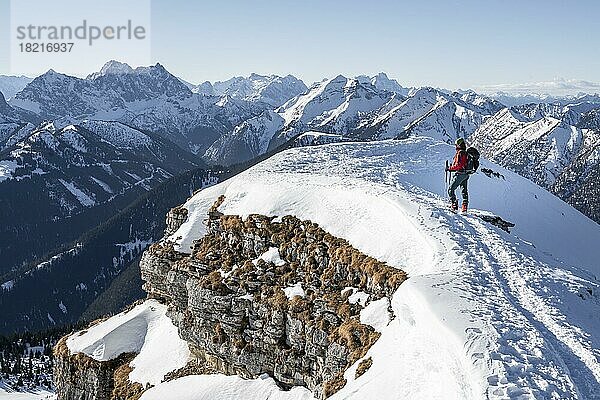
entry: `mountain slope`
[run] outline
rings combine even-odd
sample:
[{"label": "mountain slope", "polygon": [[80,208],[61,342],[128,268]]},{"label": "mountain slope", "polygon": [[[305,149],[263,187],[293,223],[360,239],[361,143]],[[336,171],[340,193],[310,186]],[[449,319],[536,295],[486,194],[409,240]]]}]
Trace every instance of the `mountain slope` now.
[{"label": "mountain slope", "polygon": [[589,196],[600,183],[598,172],[598,159],[600,127],[598,116],[599,107],[592,103],[585,102],[563,106],[559,104],[532,104],[503,109],[482,123],[470,138],[470,144],[478,147],[484,156],[516,172],[551,191],[600,223],[600,203],[597,196]]},{"label": "mountain slope", "polygon": [[138,197],[172,177],[188,170],[203,166],[195,157],[160,136],[135,129],[117,122],[89,121],[80,122],[68,119],[62,119],[52,122],[46,122],[37,127],[30,124],[24,126],[0,142],[0,242],[4,244],[0,248],[0,276],[25,262],[29,262],[63,243],[73,240],[82,233],[110,217]]},{"label": "mountain slope", "polygon": [[[291,215],[317,222],[325,230],[348,241],[363,252],[407,271],[410,277],[397,291],[391,305],[396,318],[381,327],[381,337],[366,355],[372,357],[372,366],[359,379],[354,375],[357,364],[345,373],[346,385],[332,398],[357,399],[368,398],[497,399],[518,396],[538,398],[599,398],[600,364],[597,357],[600,340],[600,286],[597,282],[600,233],[598,225],[546,191],[514,173],[482,160],[482,168],[492,168],[504,178],[475,174],[470,181],[472,206],[482,210],[466,216],[452,214],[445,208],[443,176],[438,167],[454,153],[452,147],[423,136],[399,141],[321,146],[288,150],[221,184],[201,192],[185,203],[189,219],[171,236],[182,252],[188,252],[194,240],[204,235],[203,218],[218,195],[226,196],[219,210],[230,215]],[[510,234],[476,217],[490,212],[516,224]],[[196,392],[210,396],[215,387],[195,386]],[[240,391],[253,381],[234,381]],[[178,383],[164,384],[175,391]]]},{"label": "mountain slope", "polygon": [[0,92],[4,97],[8,99],[12,98],[15,94],[19,92],[29,83],[34,79],[24,76],[8,76],[0,75]]},{"label": "mountain slope", "polygon": [[[59,248],[32,263],[21,266],[7,276],[0,292],[0,303],[3,313],[0,323],[0,332],[7,334],[17,331],[32,330],[75,323],[84,315],[90,317],[118,312],[121,306],[138,298],[140,291],[124,292],[130,279],[119,278],[123,270],[135,275],[135,267],[130,271],[128,267],[148,245],[160,237],[165,227],[164,216],[169,209],[182,202],[195,191],[216,182],[219,178],[206,170],[189,171],[170,179],[142,196],[121,210],[100,220],[97,225],[76,236],[72,243],[66,243]],[[120,297],[101,294],[108,289],[118,292]],[[116,286],[111,286],[117,280]],[[93,304],[92,309],[86,309]]]}]

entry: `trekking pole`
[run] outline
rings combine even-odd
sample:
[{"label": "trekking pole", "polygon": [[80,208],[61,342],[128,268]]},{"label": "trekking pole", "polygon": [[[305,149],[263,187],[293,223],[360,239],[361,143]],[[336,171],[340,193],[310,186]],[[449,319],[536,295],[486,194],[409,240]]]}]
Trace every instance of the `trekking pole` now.
[{"label": "trekking pole", "polygon": [[446,195],[448,191],[449,178],[448,180],[448,160],[446,160],[445,163],[445,191]]}]

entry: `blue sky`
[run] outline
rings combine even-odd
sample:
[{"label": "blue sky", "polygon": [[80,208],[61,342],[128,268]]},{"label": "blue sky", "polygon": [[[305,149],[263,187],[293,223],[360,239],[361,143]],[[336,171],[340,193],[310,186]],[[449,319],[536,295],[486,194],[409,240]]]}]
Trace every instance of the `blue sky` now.
[{"label": "blue sky", "polygon": [[[152,61],[164,64],[171,72],[194,83],[226,79],[234,75],[247,75],[253,72],[297,75],[308,83],[341,73],[346,75],[373,74],[383,70],[404,85],[428,85],[452,88],[464,88],[482,85],[552,80],[557,77],[595,81],[600,81],[599,21],[600,1],[521,0],[491,1],[394,1],[390,0],[346,1],[306,0],[302,1],[240,0],[214,1],[152,0]],[[0,73],[6,73],[0,57]]]},{"label": "blue sky", "polygon": [[153,58],[162,60],[175,72],[192,81],[224,79],[234,74],[248,74],[252,72],[285,74],[292,73],[310,82],[341,73],[350,75],[386,72],[408,86],[422,84],[455,88],[487,84],[552,80],[556,77],[600,81],[599,21],[600,1],[512,1],[398,1],[388,0],[356,1],[246,1],[240,0],[190,3],[180,0],[165,2],[154,0],[153,5]]}]

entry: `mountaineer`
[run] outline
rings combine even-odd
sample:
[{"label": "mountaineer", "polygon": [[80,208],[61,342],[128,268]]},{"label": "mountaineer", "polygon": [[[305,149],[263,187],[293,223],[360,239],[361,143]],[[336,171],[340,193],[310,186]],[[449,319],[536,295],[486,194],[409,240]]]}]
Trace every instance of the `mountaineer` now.
[{"label": "mountaineer", "polygon": [[479,165],[479,153],[475,148],[471,147],[467,149],[465,139],[459,138],[455,141],[456,153],[452,165],[446,167],[446,171],[451,173],[451,179],[448,189],[448,193],[450,201],[450,207],[453,212],[458,211],[458,203],[455,192],[460,185],[463,199],[461,211],[464,213],[468,210],[468,182],[470,175],[476,171]]}]

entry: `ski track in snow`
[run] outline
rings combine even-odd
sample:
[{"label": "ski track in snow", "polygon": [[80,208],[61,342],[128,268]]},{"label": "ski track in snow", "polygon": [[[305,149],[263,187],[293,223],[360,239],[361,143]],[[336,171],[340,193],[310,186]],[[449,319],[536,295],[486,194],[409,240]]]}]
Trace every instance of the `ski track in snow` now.
[{"label": "ski track in snow", "polygon": [[[182,251],[188,251],[193,240],[205,234],[202,222],[208,208],[221,193],[226,196],[220,211],[244,216],[253,213],[282,216],[288,214],[314,221],[330,233],[344,238],[361,251],[408,271],[410,278],[398,289],[391,304],[395,317],[382,331],[382,335],[365,357],[373,357],[373,366],[357,380],[353,378],[358,362],[345,373],[348,383],[333,399],[391,398],[464,399],[598,399],[600,375],[600,288],[592,273],[598,273],[594,241],[600,238],[596,225],[531,182],[482,159],[482,166],[501,172],[506,178],[498,181],[478,173],[470,181],[471,203],[516,223],[510,235],[472,215],[457,215],[447,211],[441,165],[454,154],[451,147],[428,138],[415,138],[404,141],[329,145],[288,150],[219,185],[205,189],[186,203],[190,217],[173,236]],[[573,265],[590,268],[588,272]]]}]

